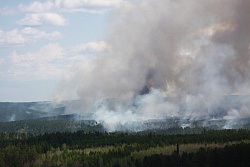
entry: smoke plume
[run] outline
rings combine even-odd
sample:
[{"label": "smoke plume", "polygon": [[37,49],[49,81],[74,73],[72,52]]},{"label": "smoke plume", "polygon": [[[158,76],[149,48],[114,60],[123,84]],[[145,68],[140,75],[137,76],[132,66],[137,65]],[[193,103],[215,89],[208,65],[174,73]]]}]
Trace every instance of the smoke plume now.
[{"label": "smoke plume", "polygon": [[[119,130],[118,125],[124,125],[126,130],[134,126],[136,130],[142,130],[145,126],[135,123],[144,120],[169,117],[179,117],[191,119],[207,119],[221,114],[221,110],[226,111],[221,118],[242,117],[238,115],[250,116],[249,101],[241,103],[241,108],[231,105],[225,100],[225,95],[244,95],[249,94],[250,72],[250,0],[244,0],[148,0],[131,1],[125,5],[111,12],[109,28],[106,39],[111,49],[108,53],[101,54],[76,69],[68,79],[62,81],[56,93],[57,100],[64,100],[68,98],[76,97],[82,101],[78,109],[73,111],[81,114],[92,113],[96,120],[102,122],[109,131]],[[111,104],[107,99],[113,99],[117,104]]]}]

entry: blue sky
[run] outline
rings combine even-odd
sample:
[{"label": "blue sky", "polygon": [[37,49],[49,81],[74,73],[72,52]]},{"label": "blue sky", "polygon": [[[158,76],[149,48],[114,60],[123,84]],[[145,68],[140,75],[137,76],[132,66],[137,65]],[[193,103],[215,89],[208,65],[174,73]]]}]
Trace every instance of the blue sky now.
[{"label": "blue sky", "polygon": [[103,52],[108,48],[104,38],[107,30],[108,18],[111,10],[121,5],[123,1],[119,0],[47,0],[43,1],[23,0],[25,1],[12,0],[8,1],[0,0],[0,101],[44,101],[51,100],[54,91],[59,83],[75,65],[80,64],[85,61],[85,57],[94,56],[99,52]]}]

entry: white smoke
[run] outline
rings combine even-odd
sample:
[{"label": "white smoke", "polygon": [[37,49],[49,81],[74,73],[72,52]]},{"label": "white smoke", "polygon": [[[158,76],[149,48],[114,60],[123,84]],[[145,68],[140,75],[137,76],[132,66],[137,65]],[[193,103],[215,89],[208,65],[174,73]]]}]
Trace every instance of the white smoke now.
[{"label": "white smoke", "polygon": [[14,114],[12,114],[8,121],[11,122],[15,121],[16,119],[16,115]]},{"label": "white smoke", "polygon": [[[136,122],[142,120],[177,116],[190,119],[208,119],[220,112],[216,108],[228,109],[222,103],[223,95],[236,94],[249,94],[250,72],[250,27],[250,0],[244,0],[172,0],[144,0],[134,1],[130,0],[130,5],[113,10],[106,41],[111,47],[108,53],[98,55],[95,59],[88,60],[89,64],[84,64],[63,81],[57,91],[56,98],[63,100],[73,97],[78,98],[83,102],[77,112],[81,114],[88,112],[94,113],[96,119],[104,124],[110,131],[117,130],[117,124],[124,125],[129,122]],[[115,104],[113,108],[104,104],[98,107],[97,102],[111,98],[128,99],[135,99],[125,104]],[[145,84],[152,89],[148,95],[138,96]],[[243,113],[234,108],[240,116]],[[152,76],[148,76],[152,70]],[[170,96],[170,100],[165,100]],[[230,110],[227,115],[230,116]]]},{"label": "white smoke", "polygon": [[167,99],[162,96],[162,91],[154,89],[152,89],[150,93],[142,96],[138,96],[134,98],[130,99],[118,99],[121,101],[110,100],[115,103],[113,107],[111,106],[110,102],[106,102],[102,101],[94,106],[98,106],[96,108],[93,117],[94,119],[103,124],[107,131],[139,131],[144,130],[147,128],[144,122],[151,119],[160,119],[170,117],[174,117],[178,116],[177,114],[178,110],[178,106],[174,104],[167,101]]}]

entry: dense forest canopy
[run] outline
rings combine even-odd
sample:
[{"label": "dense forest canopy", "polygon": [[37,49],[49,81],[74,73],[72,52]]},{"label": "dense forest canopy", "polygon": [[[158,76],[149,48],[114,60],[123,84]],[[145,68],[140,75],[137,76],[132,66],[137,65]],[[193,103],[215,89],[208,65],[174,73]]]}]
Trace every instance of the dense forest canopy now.
[{"label": "dense forest canopy", "polygon": [[[152,133],[119,133],[85,132],[83,131],[45,134],[36,136],[32,136],[3,133],[0,136],[0,166],[88,166],[103,166],[107,167],[124,166],[136,166],[140,167],[147,166],[176,166],[178,162],[182,166],[235,166],[239,165],[246,166],[250,164],[248,151],[250,151],[250,130],[239,130],[204,130],[198,134],[189,134],[175,135]],[[179,153],[177,152],[176,147],[177,142],[179,146]]]}]

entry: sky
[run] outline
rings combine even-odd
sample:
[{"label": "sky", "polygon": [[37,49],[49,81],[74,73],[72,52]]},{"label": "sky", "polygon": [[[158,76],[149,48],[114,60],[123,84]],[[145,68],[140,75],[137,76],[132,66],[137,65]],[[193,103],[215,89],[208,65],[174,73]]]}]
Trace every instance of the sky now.
[{"label": "sky", "polygon": [[8,101],[15,102],[38,101],[50,101],[57,86],[61,80],[67,78],[68,73],[82,63],[86,63],[86,58],[93,57],[100,52],[105,52],[108,47],[105,41],[105,36],[107,29],[108,21],[112,10],[122,5],[123,0],[35,0],[25,0],[21,1],[15,0],[0,0],[0,101],[4,102]]},{"label": "sky", "polygon": [[[249,98],[244,98],[241,107],[227,106],[232,102],[224,100],[225,95],[250,95],[250,24],[249,20],[250,12],[250,0],[244,0],[156,0],[39,0],[34,1],[30,0],[0,0],[0,101],[24,102],[29,101],[46,101],[61,102],[65,100],[78,99],[81,104],[66,107],[68,113],[74,112],[81,115],[92,112],[95,120],[102,122],[108,126],[112,125],[110,131],[116,125],[125,124],[130,121],[145,120],[166,117],[164,116],[187,118],[188,120],[209,119],[216,115],[221,115],[220,109],[226,109],[222,119],[243,118],[250,117]],[[122,101],[109,106],[107,99],[117,99]],[[144,88],[148,89],[148,94],[141,93]],[[166,97],[170,97],[171,101],[166,101]]]}]

